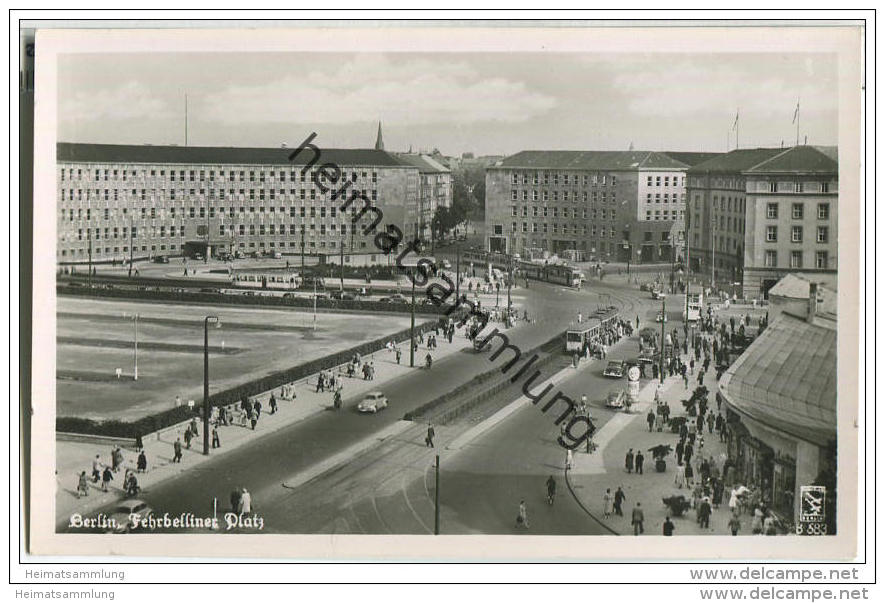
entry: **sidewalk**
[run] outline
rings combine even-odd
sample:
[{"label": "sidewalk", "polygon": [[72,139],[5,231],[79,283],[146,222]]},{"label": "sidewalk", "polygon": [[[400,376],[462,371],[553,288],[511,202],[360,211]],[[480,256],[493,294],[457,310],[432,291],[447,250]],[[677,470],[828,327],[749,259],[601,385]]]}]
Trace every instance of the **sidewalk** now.
[{"label": "sidewalk", "polygon": [[[648,383],[640,392],[638,406],[631,414],[621,413],[609,420],[593,437],[599,448],[592,454],[575,453],[575,464],[568,477],[584,508],[621,535],[632,534],[631,513],[638,501],[644,513],[644,534],[657,536],[662,534],[662,526],[670,510],[662,503],[662,498],[680,494],[690,500],[692,491],[688,488],[679,489],[674,483],[676,456],[673,452],[666,459],[666,470],[662,473],[656,472],[654,460],[648,449],[659,444],[669,444],[674,447],[679,437],[666,428],[663,432],[649,432],[646,417],[649,407],[654,404],[654,396],[658,381]],[[709,529],[702,529],[697,522],[695,510],[690,508],[682,517],[670,517],[675,526],[674,535],[731,535],[727,525],[729,517],[727,488],[723,496],[723,504],[712,512]],[[698,385],[696,374],[689,377],[689,389],[685,389],[681,377],[666,377],[661,395],[671,408],[671,417],[686,416],[681,400],[687,399]],[[608,519],[603,518],[603,494],[608,487],[613,495],[620,485],[627,496],[623,505],[623,517],[613,515]],[[713,456],[721,470],[726,444],[720,443],[718,433],[707,434],[705,428],[703,457]],[[625,467],[625,456],[629,448],[642,451],[645,458],[643,475],[627,474]],[[710,391],[710,412],[717,413],[715,394],[718,390],[715,375],[705,375],[704,384]],[[741,516],[741,535],[750,534],[751,516]]]},{"label": "sidewalk", "polygon": [[[184,433],[186,425],[182,424],[145,438],[144,444],[148,467],[147,473],[138,474],[139,487],[146,488],[184,472],[210,459],[256,440],[264,434],[273,432],[331,408],[332,404],[332,392],[316,392],[316,374],[294,384],[296,395],[295,400],[281,400],[279,387],[274,390],[279,409],[276,414],[270,414],[269,391],[252,398],[261,400],[262,410],[256,429],[237,425],[217,427],[222,448],[210,450],[210,456],[203,456],[203,425],[199,422],[199,435],[192,440],[190,450],[184,447]],[[86,514],[119,500],[123,494],[122,483],[126,468],[135,470],[138,453],[132,448],[123,448],[124,462],[109,486],[109,492],[102,492],[100,485],[89,482],[89,496],[78,499],[76,488],[79,473],[85,470],[90,477],[93,458],[98,454],[103,465],[111,463],[112,445],[56,440],[56,521],[63,521],[75,513]],[[415,368],[409,368],[408,340],[399,343],[403,353],[400,365],[396,364],[395,353],[381,350],[363,359],[373,361],[375,368],[375,379],[365,381],[361,375],[355,378],[343,377],[344,387],[342,391],[345,406],[356,404],[362,395],[412,371],[422,370],[426,344],[420,344]],[[440,335],[437,349],[431,353],[437,361],[471,345],[470,341],[465,338],[463,329],[457,329],[452,344]],[[176,437],[181,439],[184,457],[180,463],[172,463],[173,447]]]}]

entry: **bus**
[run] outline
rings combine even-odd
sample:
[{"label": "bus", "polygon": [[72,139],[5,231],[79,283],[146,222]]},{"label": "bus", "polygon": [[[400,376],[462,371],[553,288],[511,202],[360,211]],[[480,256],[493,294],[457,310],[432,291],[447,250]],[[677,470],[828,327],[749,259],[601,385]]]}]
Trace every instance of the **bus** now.
[{"label": "bus", "polygon": [[699,292],[697,293],[687,293],[686,309],[683,313],[683,320],[690,322],[695,322],[701,319],[703,307],[703,294]]}]

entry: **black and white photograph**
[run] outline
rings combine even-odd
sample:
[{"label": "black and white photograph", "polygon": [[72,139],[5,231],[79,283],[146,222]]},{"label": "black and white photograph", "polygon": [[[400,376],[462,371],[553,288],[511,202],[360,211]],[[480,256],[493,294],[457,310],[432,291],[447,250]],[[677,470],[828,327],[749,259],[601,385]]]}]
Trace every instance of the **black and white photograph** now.
[{"label": "black and white photograph", "polygon": [[397,558],[496,557],[769,559],[778,557],[846,559],[856,555],[863,466],[859,446],[860,225],[864,208],[861,161],[862,26],[744,27],[689,27],[623,28],[586,25],[341,24],[265,30],[49,30],[36,35],[32,453],[32,533],[34,554],[244,555]]}]

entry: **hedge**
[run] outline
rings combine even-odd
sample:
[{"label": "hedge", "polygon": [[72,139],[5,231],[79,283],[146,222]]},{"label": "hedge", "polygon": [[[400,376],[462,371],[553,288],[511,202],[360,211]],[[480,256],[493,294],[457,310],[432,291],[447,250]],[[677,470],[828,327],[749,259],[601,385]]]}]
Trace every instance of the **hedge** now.
[{"label": "hedge", "polygon": [[[400,341],[409,336],[409,329],[405,329],[390,335],[286,369],[210,395],[209,401],[210,407],[221,406],[239,402],[244,396],[253,396],[304,378],[323,370],[327,370],[348,362],[357,353],[364,356],[383,349],[389,340]],[[56,431],[64,432],[119,437],[130,437],[143,436],[186,421],[195,416],[200,416],[201,403],[192,410],[186,406],[176,407],[129,422],[115,420],[97,421],[92,419],[76,417],[58,417],[56,421]],[[416,326],[416,332],[424,333],[433,329],[438,321],[429,321]]]},{"label": "hedge", "polygon": [[[313,299],[301,297],[287,297],[259,294],[256,288],[256,295],[235,295],[200,291],[142,290],[106,288],[99,286],[91,288],[72,286],[59,283],[57,287],[57,295],[67,295],[131,299],[197,303],[289,307],[313,309],[314,303]],[[381,312],[409,312],[411,303],[397,304],[377,301],[337,300],[319,298],[316,302],[317,309],[326,309],[362,312],[368,311]],[[449,309],[449,304],[436,305],[432,304],[416,304],[416,314],[443,314]],[[416,303],[419,298],[416,293]]]}]

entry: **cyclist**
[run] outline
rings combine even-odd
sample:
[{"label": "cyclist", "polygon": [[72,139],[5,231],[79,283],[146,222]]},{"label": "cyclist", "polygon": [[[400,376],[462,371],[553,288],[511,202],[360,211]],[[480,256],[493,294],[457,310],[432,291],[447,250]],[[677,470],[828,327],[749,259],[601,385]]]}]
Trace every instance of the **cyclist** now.
[{"label": "cyclist", "polygon": [[547,501],[549,505],[553,505],[556,489],[556,482],[553,476],[551,474],[546,482],[547,492]]}]

